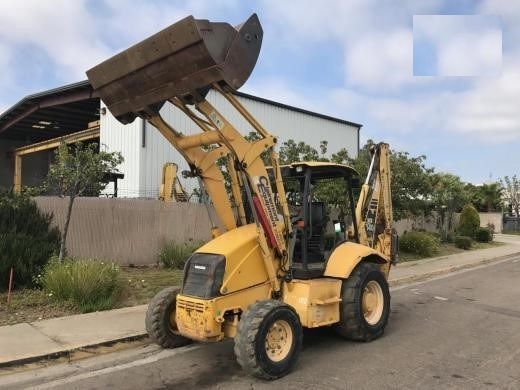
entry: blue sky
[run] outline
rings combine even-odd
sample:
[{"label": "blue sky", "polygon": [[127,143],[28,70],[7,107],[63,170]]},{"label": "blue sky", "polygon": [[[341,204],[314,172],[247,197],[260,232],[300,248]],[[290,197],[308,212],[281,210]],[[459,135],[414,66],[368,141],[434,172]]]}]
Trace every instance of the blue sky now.
[{"label": "blue sky", "polygon": [[426,155],[427,166],[457,175],[464,181],[479,184],[520,173],[517,151],[520,135],[520,3],[508,0],[394,0],[312,0],[192,0],[188,1],[64,0],[1,0],[0,8],[0,113],[27,95],[86,79],[84,71],[110,56],[188,15],[238,25],[254,12],[258,14],[264,30],[264,40],[259,62],[242,91],[363,124],[362,140],[388,141],[393,149],[409,152],[412,156]]},{"label": "blue sky", "polygon": [[413,63],[415,76],[463,76],[480,77],[492,76],[497,77],[501,76],[502,66],[502,38],[501,17],[494,15],[413,15]]}]

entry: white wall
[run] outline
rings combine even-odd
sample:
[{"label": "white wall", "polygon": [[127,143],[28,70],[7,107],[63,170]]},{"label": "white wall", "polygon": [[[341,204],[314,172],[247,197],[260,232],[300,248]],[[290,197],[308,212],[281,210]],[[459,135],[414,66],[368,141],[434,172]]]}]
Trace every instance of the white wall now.
[{"label": "white wall", "polygon": [[330,155],[345,147],[352,158],[356,158],[358,154],[358,128],[354,126],[316,116],[277,106],[267,104],[263,102],[239,96],[238,98],[241,102],[253,115],[270,133],[276,135],[279,140],[278,145],[280,146],[286,141],[293,138],[296,142],[303,141],[319,151],[319,145],[322,140],[328,141],[327,154]]},{"label": "white wall", "polygon": [[[118,197],[142,197],[144,195],[140,186],[139,177],[142,164],[140,156],[141,142],[141,130],[142,120],[138,118],[132,124],[124,125],[117,121],[107,109],[105,114],[100,114],[100,148],[106,147],[107,151],[113,152],[117,151],[121,152],[124,158],[124,162],[119,167],[119,171],[125,175],[124,179],[118,181]],[[105,189],[104,193],[109,194],[113,193],[112,183]],[[107,107],[101,102],[102,109]]]},{"label": "white wall", "polygon": [[[143,148],[142,120],[138,118],[132,124],[123,126],[107,111],[106,115],[101,115],[101,144],[106,144],[110,151],[122,151],[125,161],[120,170],[125,174],[125,178],[118,182],[118,197],[137,197],[158,198],[163,165],[167,162],[175,162],[179,167],[179,172],[189,169],[184,160],[153,126],[146,124]],[[277,136],[279,140],[278,145],[288,140],[303,141],[319,150],[320,141],[327,140],[329,155],[343,148],[347,149],[350,156],[357,157],[358,131],[357,127],[320,117],[244,97],[238,95],[238,99],[265,128],[269,132]],[[211,90],[206,99],[245,136],[253,129],[231,105],[220,95]],[[166,102],[161,111],[162,116],[174,129],[186,135],[201,131],[192,121],[172,105]],[[188,193],[199,186],[195,179],[180,179]]]}]

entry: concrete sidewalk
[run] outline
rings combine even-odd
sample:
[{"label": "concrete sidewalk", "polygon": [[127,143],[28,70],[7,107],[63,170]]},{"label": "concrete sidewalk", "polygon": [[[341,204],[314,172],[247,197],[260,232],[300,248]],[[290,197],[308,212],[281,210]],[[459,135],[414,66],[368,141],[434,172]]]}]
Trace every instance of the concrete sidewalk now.
[{"label": "concrete sidewalk", "polygon": [[[144,321],[147,305],[138,306],[106,311],[77,315],[0,327],[0,367],[19,364],[44,357],[62,354],[79,348],[139,337],[146,335]],[[426,279],[458,270],[472,267],[516,255],[520,255],[520,236],[496,235],[495,240],[507,244],[502,246],[483,250],[463,252],[458,254],[399,264],[390,271],[390,285],[395,286]]]}]

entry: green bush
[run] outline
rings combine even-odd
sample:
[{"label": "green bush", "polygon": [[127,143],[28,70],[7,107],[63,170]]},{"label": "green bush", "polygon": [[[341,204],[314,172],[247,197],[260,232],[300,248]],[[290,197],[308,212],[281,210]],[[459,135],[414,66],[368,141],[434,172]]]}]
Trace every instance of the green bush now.
[{"label": "green bush", "polygon": [[478,212],[475,207],[471,204],[466,204],[463,208],[461,212],[457,233],[461,236],[465,236],[475,238],[476,231],[480,228],[480,218]]},{"label": "green bush", "polygon": [[472,244],[472,239],[471,237],[463,236],[456,236],[454,242],[455,246],[458,248],[466,250],[471,248]]},{"label": "green bush", "polygon": [[117,265],[95,260],[78,260],[68,259],[60,263],[55,256],[45,268],[40,281],[43,288],[49,295],[62,302],[71,302],[83,312],[89,312],[109,309],[113,308],[121,292],[121,286],[120,271]]},{"label": "green bush", "polygon": [[181,243],[173,241],[167,242],[159,253],[158,258],[159,262],[166,268],[179,269],[183,269],[186,262],[193,252],[201,246],[203,242],[196,242],[191,239],[185,242]]},{"label": "green bush", "polygon": [[57,228],[51,227],[52,215],[41,212],[34,201],[26,195],[20,195],[9,192],[1,192],[0,197],[0,291],[6,290],[9,282],[10,269],[13,268],[14,282],[15,288],[32,286],[34,276],[41,272],[50,257],[59,250],[60,234]]},{"label": "green bush", "polygon": [[439,232],[423,231],[427,234],[428,234],[433,237],[439,240],[439,242],[441,241],[442,237],[441,233]]},{"label": "green bush", "polygon": [[437,253],[439,249],[440,239],[429,233],[416,231],[412,231],[404,234],[399,240],[399,247],[401,251],[405,252],[418,254],[425,257],[430,257]]},{"label": "green bush", "polygon": [[454,243],[455,235],[453,232],[448,232],[446,236],[446,242],[449,243]]},{"label": "green bush", "polygon": [[487,228],[478,228],[475,235],[475,240],[478,242],[486,243],[492,241],[493,237],[492,232]]},{"label": "green bush", "polygon": [[488,221],[487,228],[490,232],[493,235],[495,232],[495,225],[493,223],[489,222]]}]

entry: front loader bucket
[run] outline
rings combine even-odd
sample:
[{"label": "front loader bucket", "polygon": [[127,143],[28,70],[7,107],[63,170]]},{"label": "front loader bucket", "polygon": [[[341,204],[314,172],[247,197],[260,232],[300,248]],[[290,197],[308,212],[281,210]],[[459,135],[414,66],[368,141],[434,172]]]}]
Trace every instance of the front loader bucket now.
[{"label": "front loader bucket", "polygon": [[188,103],[204,98],[213,83],[217,83],[227,90],[235,90],[241,87],[249,77],[256,63],[260,51],[263,33],[257,14],[253,14],[245,23],[236,27],[223,23],[211,22],[189,16],[87,71],[89,81],[113,115],[124,124],[132,122],[138,116],[145,118],[158,111],[167,99],[177,97]]}]

